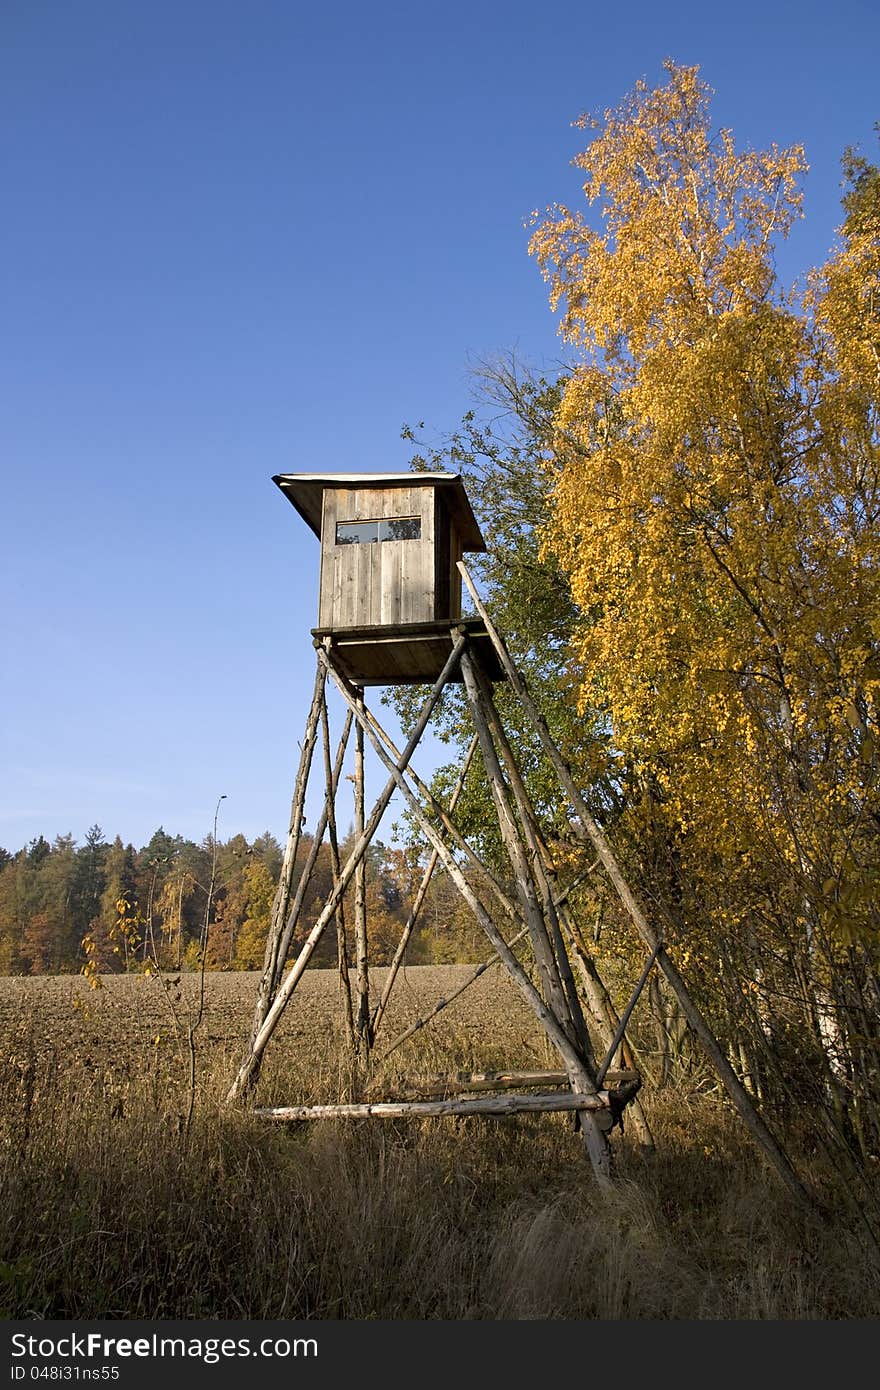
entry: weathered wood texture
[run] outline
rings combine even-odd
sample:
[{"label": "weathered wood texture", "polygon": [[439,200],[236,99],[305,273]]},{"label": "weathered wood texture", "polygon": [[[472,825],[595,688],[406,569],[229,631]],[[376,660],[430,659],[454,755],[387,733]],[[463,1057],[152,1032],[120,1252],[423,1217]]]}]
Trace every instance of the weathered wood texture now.
[{"label": "weathered wood texture", "polygon": [[475,672],[482,694],[491,735],[500,756],[515,801],[520,822],[529,850],[529,860],[535,886],[539,893],[549,941],[558,969],[560,981],[567,1000],[573,1028],[572,1039],[583,1053],[591,1071],[595,1074],[596,1060],[592,1040],[588,1032],[563,938],[555,900],[556,889],[554,865],[515,757],[493,698],[491,684],[485,680],[478,666]]},{"label": "weathered wood texture", "polygon": [[[562,1071],[547,1070],[543,1071],[474,1072],[432,1077],[415,1077],[407,1080],[401,1088],[407,1096],[424,1098],[449,1097],[464,1091],[482,1092],[526,1088],[568,1087],[569,1081],[568,1074]],[[628,1070],[607,1073],[610,1088],[620,1083],[640,1080],[638,1073]]]},{"label": "weathered wood texture", "polygon": [[462,658],[462,669],[472,717],[479,740],[488,785],[495,806],[502,838],[512,868],[514,886],[523,919],[527,925],[545,1000],[573,1044],[577,1047],[569,1010],[539,904],[526,850],[521,840],[492,738],[483,694],[477,680],[476,671],[466,651]]},{"label": "weathered wood texture", "polygon": [[[272,998],[280,983],[287,960],[296,925],[311,882],[312,876],[329,823],[329,813],[326,795],[320,819],[314,829],[310,846],[289,910],[281,939],[272,990]],[[331,786],[331,796],[335,799],[353,720],[348,714],[339,740],[332,771]]]},{"label": "weathered wood texture", "polygon": [[[435,510],[433,490],[423,486],[384,488],[334,488],[325,492],[322,525],[319,624],[336,630],[367,625],[392,625],[428,621],[437,617],[435,583]],[[341,522],[418,517],[422,536],[417,540],[392,540],[372,543],[336,544],[336,527]]]},{"label": "weathered wood texture", "polygon": [[[369,971],[366,899],[366,861],[363,857],[356,867],[354,880],[355,894],[355,925],[356,971],[358,1001],[356,1027],[359,1051],[366,1056],[372,1044],[369,994]],[[365,822],[364,739],[362,727],[358,723],[355,734],[354,811],[354,834],[359,838],[363,834]],[[363,711],[363,692],[359,690],[357,694],[358,707]]]},{"label": "weathered wood texture", "polygon": [[[423,706],[422,711],[398,763],[393,766],[392,774],[375,805],[362,834],[353,847],[330,896],[311,931],[302,946],[295,962],[280,984],[262,1025],[255,1036],[226,1097],[226,1104],[233,1104],[251,1087],[260,1067],[262,1054],[324,931],[376,831],[393,793],[426,728],[451,671],[457,667],[466,639],[460,635],[455,644],[445,667],[434,684]],[[356,700],[345,690],[346,700],[357,722],[363,726],[364,714],[358,710]],[[324,670],[329,668],[326,654],[319,649],[319,667]]]},{"label": "weathered wood texture", "polygon": [[434,494],[435,522],[434,570],[435,606],[435,617],[440,618],[458,618],[461,613],[461,579],[456,567],[463,554],[462,541],[455,520],[449,511],[447,499],[440,491]]},{"label": "weathered wood texture", "polygon": [[[331,754],[328,712],[325,700],[321,709],[321,720],[325,778],[325,809],[334,885],[338,882],[341,868],[335,814],[335,787]],[[340,898],[336,912],[337,950],[337,967],[349,1052],[354,1056],[356,1049],[354,1019],[350,983],[344,900]]]},{"label": "weathered wood texture", "polygon": [[458,567],[487,630],[512,687],[534,728],[576,815],[572,828],[582,839],[592,844],[636,931],[651,952],[657,951],[656,960],[681,1005],[684,1014],[751,1135],[789,1190],[802,1203],[812,1206],[812,1201],[784,1152],[743,1087],[627,881],[606,836],[591,814],[567,764],[555,744],[544,719],[531,697],[525,682],[480,598],[463,560]]},{"label": "weathered wood texture", "polygon": [[[384,1060],[399,1047],[452,1003],[493,966],[502,963],[497,955],[493,955],[490,959],[475,968],[472,974],[454,991],[446,997],[439,1000],[427,1014],[417,1019],[402,1032],[396,1036],[383,1054],[380,1060]],[[519,934],[510,941],[509,946],[511,950],[527,933],[528,929],[524,926]]]},{"label": "weathered wood texture", "polygon": [[659,948],[655,948],[644,966],[639,979],[623,1012],[618,1023],[615,1033],[608,1046],[606,1054],[596,1074],[597,1081],[600,1085],[607,1075],[616,1053],[622,1042],[628,1023],[636,1004],[640,997],[655,962]]},{"label": "weathered wood texture", "polygon": [[[402,964],[439,858],[437,851],[433,851],[423,872],[421,883],[413,902],[384,982],[379,1002],[370,1019],[373,1041],[377,1034],[400,968]],[[463,788],[477,745],[477,740],[474,736],[467,752],[449,802],[448,810],[450,814],[454,811]]]},{"label": "weathered wood texture", "polygon": [[[326,637],[332,637],[331,659],[334,666],[351,684],[366,687],[381,685],[427,683],[436,679],[450,651],[453,640],[449,621],[433,621],[421,623],[361,626],[342,630],[328,626],[319,626],[311,631],[315,644],[322,644]],[[503,673],[481,619],[468,618],[457,624],[466,628],[480,653],[481,663],[492,681],[503,679]],[[451,679],[460,683],[461,677],[457,671]]]},{"label": "weathered wood texture", "polygon": [[291,808],[288,831],[279,880],[274,897],[265,953],[263,971],[257,995],[251,1031],[251,1042],[259,1034],[272,1003],[279,975],[283,965],[283,944],[285,927],[288,920],[295,864],[301,836],[305,798],[317,734],[320,713],[325,707],[324,689],[327,674],[318,666],[310,710],[306,726]]},{"label": "weathered wood texture", "polygon": [[464,1117],[470,1115],[496,1116],[500,1117],[521,1113],[561,1112],[578,1111],[594,1113],[611,1110],[611,1098],[607,1090],[596,1093],[584,1094],[560,1092],[545,1094],[478,1096],[459,1099],[450,1099],[323,1105],[300,1105],[281,1107],[257,1108],[254,1113],[259,1117],[280,1122],[322,1119],[404,1118]]},{"label": "weathered wood texture", "polygon": [[[578,973],[586,1002],[598,1037],[608,1050],[620,1024],[620,1018],[604,983],[592,958],[586,950],[580,934],[570,913],[565,899],[578,880],[557,897],[557,908]],[[642,1148],[651,1150],[655,1147],[652,1132],[640,1102],[637,1097],[632,1104],[630,1115],[632,1127]],[[625,1031],[621,1036],[619,1048],[625,1067],[637,1075],[640,1069]],[[596,868],[595,863],[588,872]]]},{"label": "weathered wood texture", "polygon": [[[492,737],[484,687],[479,682],[477,671],[466,648],[461,661],[466,690],[503,841],[514,873],[515,889],[547,998],[550,1015],[566,1042],[565,1049],[553,1038],[567,1068],[573,1094],[594,1094],[598,1089],[587,1058],[578,1041],[568,998],[563,987],[530,871],[529,860],[508,801],[506,788]],[[597,1180],[608,1183],[611,1173],[611,1157],[606,1134],[590,1113],[582,1119],[581,1131]]]},{"label": "weathered wood texture", "polygon": [[[563,1026],[552,1009],[548,1007],[501,935],[443,840],[404,778],[402,768],[392,763],[363,713],[359,711],[353,694],[342,678],[333,670],[334,679],[346,703],[364,730],[382,762],[391,773],[410,810],[432,847],[436,849],[452,881],[467,902],[493,947],[502,960],[518,990],[531,1006],[569,1072],[573,1092],[580,1094],[596,1093],[596,1087],[580,1053],[572,1044]],[[582,1123],[582,1132],[596,1177],[600,1184],[607,1185],[611,1179],[611,1154],[605,1136],[588,1115]],[[456,646],[463,664],[467,661],[466,653],[458,648],[458,643],[466,644],[466,635],[460,632]],[[488,755],[489,745],[484,746],[485,720],[477,729],[484,752]],[[328,659],[319,650],[319,659]]]}]

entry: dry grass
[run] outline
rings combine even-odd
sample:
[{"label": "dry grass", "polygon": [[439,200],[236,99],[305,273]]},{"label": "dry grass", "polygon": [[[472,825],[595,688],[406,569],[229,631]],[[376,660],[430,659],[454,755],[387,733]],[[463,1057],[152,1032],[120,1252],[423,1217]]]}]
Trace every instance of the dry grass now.
[{"label": "dry grass", "polygon": [[[186,1136],[187,1060],[159,985],[141,978],[113,979],[96,994],[72,978],[0,981],[0,1028],[5,1066],[0,1081],[0,1312],[7,1317],[460,1319],[605,1318],[843,1318],[880,1316],[880,1259],[859,1213],[836,1202],[830,1176],[814,1166],[808,1175],[833,1203],[830,1215],[802,1214],[760,1164],[735,1117],[716,1098],[677,1088],[647,1099],[658,1152],[645,1156],[627,1134],[615,1142],[619,1183],[611,1197],[598,1191],[565,1116],[273,1127],[219,1104],[241,1050],[255,991],[255,976],[218,975],[208,979],[207,1012],[197,1038],[199,1070],[194,1123]],[[375,1089],[388,1092],[402,1073],[477,1066],[546,1064],[550,1057],[532,1019],[495,970],[380,1068]],[[340,1042],[334,978],[330,972],[308,972],[268,1054],[260,1102],[350,1095],[353,1081]],[[408,969],[385,1037],[392,1036],[462,978],[461,966]],[[197,979],[183,976],[175,1005],[184,1023],[193,1013]]]}]

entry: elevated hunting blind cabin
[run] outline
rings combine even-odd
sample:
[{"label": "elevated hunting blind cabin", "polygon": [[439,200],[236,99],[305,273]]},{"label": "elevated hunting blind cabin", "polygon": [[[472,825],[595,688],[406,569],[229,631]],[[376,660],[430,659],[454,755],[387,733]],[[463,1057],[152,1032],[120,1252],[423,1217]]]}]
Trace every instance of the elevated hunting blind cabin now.
[{"label": "elevated hunting blind cabin", "polygon": [[457,566],[464,554],[487,550],[459,475],[442,472],[401,474],[395,473],[281,474],[273,479],[321,542],[318,627],[312,631],[316,638],[332,637],[340,670],[357,685],[420,683],[436,679],[451,651],[450,621],[461,617],[461,578]]},{"label": "elevated hunting blind cabin", "polygon": [[[232,1104],[257,1085],[264,1051],[324,932],[334,925],[342,1012],[360,1094],[353,1102],[271,1107],[256,1113],[278,1121],[573,1111],[596,1176],[602,1183],[611,1180],[610,1133],[627,1109],[640,1142],[653,1143],[637,1097],[641,1082],[625,1030],[653,969],[660,971],[754,1139],[789,1188],[803,1198],[803,1187],[700,1012],[661,937],[636,896],[471,579],[462,555],[486,549],[460,477],[449,473],[372,474],[279,474],[273,479],[321,542],[319,621],[312,633],[318,667],[300,755],[283,858],[248,1047],[226,1098]],[[393,1053],[492,965],[502,964],[559,1056],[560,1071],[461,1074],[413,1079],[402,1096],[377,1101],[371,1093],[370,1064],[400,967],[437,865],[441,865],[482,928],[492,953],[454,993],[384,1046],[383,1058]],[[391,964],[384,973],[377,1002],[370,972],[365,857],[395,792],[431,847]],[[642,970],[618,1009],[602,980],[574,907],[579,884],[594,875],[603,876],[646,951]],[[573,872],[570,853],[559,866],[493,694],[503,680],[533,733],[531,754],[556,774],[570,829],[583,843],[583,865]],[[410,763],[449,683],[462,682],[474,732],[450,799],[442,805]],[[508,863],[503,873],[488,865],[454,822],[455,809],[469,775],[484,778]],[[364,686],[430,685],[406,746],[400,750],[364,702]],[[310,928],[302,920],[320,846],[329,841],[333,885]],[[309,841],[302,836],[306,793],[319,738],[323,752],[324,804]],[[368,817],[364,797],[364,754],[367,741],[389,776]],[[354,786],[353,836],[343,862],[336,802],[347,780]],[[347,712],[335,751],[331,742],[326,692],[332,682]],[[477,616],[462,616],[461,580],[468,588]],[[355,737],[353,775],[342,776],[352,729]]]}]

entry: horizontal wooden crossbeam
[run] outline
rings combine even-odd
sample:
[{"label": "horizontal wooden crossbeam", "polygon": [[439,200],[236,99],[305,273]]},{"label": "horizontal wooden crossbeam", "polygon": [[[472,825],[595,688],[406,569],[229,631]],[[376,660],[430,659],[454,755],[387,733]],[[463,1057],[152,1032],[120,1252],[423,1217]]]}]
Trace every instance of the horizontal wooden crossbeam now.
[{"label": "horizontal wooden crossbeam", "polygon": [[256,1108],[256,1117],[278,1122],[308,1121],[322,1119],[402,1118],[462,1117],[470,1115],[503,1116],[519,1113],[531,1113],[611,1110],[613,1103],[612,1096],[607,1090],[591,1094],[564,1093],[478,1096],[464,1098],[366,1103],[288,1106],[284,1107]]},{"label": "horizontal wooden crossbeam", "polygon": [[[429,1076],[407,1079],[403,1085],[404,1092],[422,1098],[449,1096],[461,1091],[490,1091],[534,1087],[562,1087],[570,1085],[567,1073],[561,1071],[546,1070],[542,1071],[463,1072],[444,1076]],[[621,1083],[639,1080],[638,1073],[632,1070],[608,1071],[606,1078],[611,1088]]]}]

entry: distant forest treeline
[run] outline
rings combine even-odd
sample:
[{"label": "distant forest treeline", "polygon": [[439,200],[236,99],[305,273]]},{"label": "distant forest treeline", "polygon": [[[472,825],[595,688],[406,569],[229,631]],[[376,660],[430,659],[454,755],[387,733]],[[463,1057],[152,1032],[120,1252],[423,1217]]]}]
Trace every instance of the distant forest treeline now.
[{"label": "distant forest treeline", "polygon": [[[268,831],[250,842],[241,834],[215,844],[210,835],[200,845],[159,828],[140,850],[117,837],[110,842],[95,824],[79,845],[71,834],[56,837],[52,843],[40,835],[15,854],[0,848],[0,974],[76,973],[85,966],[109,974],[159,965],[164,969],[193,969],[201,966],[203,941],[207,969],[246,970],[261,968],[283,849]],[[380,965],[391,959],[420,877],[420,867],[413,853],[375,843],[367,860],[368,929],[373,962]],[[409,961],[444,962],[479,957],[474,928],[443,875],[436,875],[408,953]],[[293,945],[309,933],[333,884],[329,845],[320,846]],[[328,931],[312,961],[317,966],[336,964],[336,932]],[[313,841],[304,833],[297,863],[303,863]]]}]

